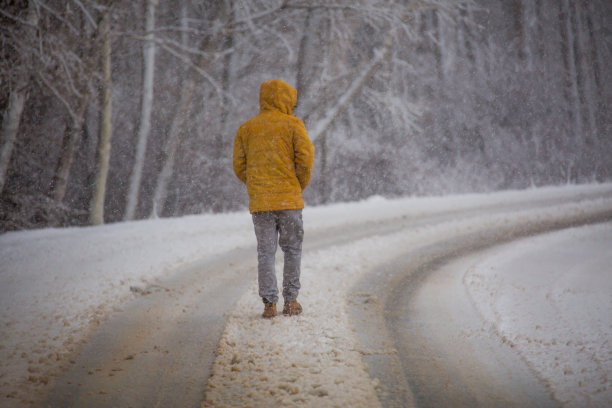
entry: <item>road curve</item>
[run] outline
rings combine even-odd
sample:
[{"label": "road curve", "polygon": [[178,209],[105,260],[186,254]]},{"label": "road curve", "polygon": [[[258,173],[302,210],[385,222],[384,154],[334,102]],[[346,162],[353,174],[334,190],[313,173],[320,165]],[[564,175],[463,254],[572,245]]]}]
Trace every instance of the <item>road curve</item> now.
[{"label": "road curve", "polygon": [[[474,322],[480,319],[464,293],[459,292],[461,284],[449,285],[448,279],[456,279],[452,272],[462,257],[493,246],[528,236],[569,227],[612,220],[612,207],[592,212],[580,212],[570,216],[543,218],[535,222],[527,220],[492,230],[486,229],[478,230],[408,252],[382,266],[359,282],[352,290],[356,297],[365,293],[376,301],[357,302],[351,306],[350,315],[363,348],[382,351],[363,356],[372,378],[380,379],[379,399],[384,407],[506,407],[510,406],[551,407],[559,406],[547,388],[511,348],[489,333],[467,338],[461,334],[474,329]],[[447,345],[452,337],[454,344],[452,349],[437,346],[442,336]],[[443,285],[439,284],[441,280],[447,280]]]},{"label": "road curve", "polygon": [[[233,310],[235,303],[256,277],[254,247],[232,251],[212,259],[207,259],[179,271],[169,280],[137,291],[134,299],[126,304],[99,327],[83,346],[68,369],[55,380],[42,407],[107,407],[111,406],[140,407],[200,407],[219,339],[225,325],[227,312]],[[501,213],[556,205],[566,199],[558,199],[479,207],[466,210],[433,213],[421,219],[406,215],[375,222],[367,222],[308,232],[304,250],[309,251],[346,243],[370,236],[383,235],[459,219],[476,219],[483,213]],[[464,245],[470,240],[462,240],[461,245],[445,243],[424,250],[418,255],[421,262],[416,264],[412,255],[408,256],[410,268],[418,264],[425,272],[414,270],[408,274],[395,274],[393,285],[410,288],[415,287],[414,279],[421,279],[430,268],[446,256],[482,245],[483,237],[476,236],[472,247]],[[405,363],[397,358],[387,366],[386,374],[397,370],[397,375],[388,383],[398,385],[385,401],[414,401],[410,390],[414,388],[414,381],[406,373]],[[610,196],[610,192],[600,192],[576,196],[575,200]],[[379,312],[391,316],[401,312],[389,307]],[[377,320],[374,312],[372,322],[386,321],[393,327],[394,319]],[[392,344],[398,343],[397,335],[384,338]],[[397,292],[398,299],[404,297],[404,291],[390,291],[392,295]],[[378,279],[369,289],[376,289],[383,280]],[[374,359],[376,355],[366,356],[366,361]],[[372,371],[372,377],[384,378]],[[409,270],[396,267],[392,270]]]}]

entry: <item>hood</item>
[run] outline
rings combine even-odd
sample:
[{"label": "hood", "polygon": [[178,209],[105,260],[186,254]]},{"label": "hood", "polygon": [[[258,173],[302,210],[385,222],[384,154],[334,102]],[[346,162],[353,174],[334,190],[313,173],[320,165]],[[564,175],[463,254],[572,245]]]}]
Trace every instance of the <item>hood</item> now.
[{"label": "hood", "polygon": [[297,102],[297,90],[284,81],[279,79],[273,79],[271,80],[267,80],[262,83],[260,89],[260,111],[271,110],[277,110],[283,113],[291,115]]}]

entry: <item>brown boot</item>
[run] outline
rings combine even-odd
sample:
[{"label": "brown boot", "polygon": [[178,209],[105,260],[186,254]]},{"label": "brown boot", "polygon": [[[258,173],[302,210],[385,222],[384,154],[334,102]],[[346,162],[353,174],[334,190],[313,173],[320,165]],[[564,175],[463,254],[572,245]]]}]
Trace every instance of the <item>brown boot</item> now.
[{"label": "brown boot", "polygon": [[277,315],[276,304],[274,303],[265,303],[265,306],[264,311],[262,317],[265,318],[272,318],[276,316]]},{"label": "brown boot", "polygon": [[293,300],[289,302],[285,302],[283,310],[283,315],[293,316],[294,315],[298,315],[302,313],[302,309],[301,305],[296,301],[298,300]]}]

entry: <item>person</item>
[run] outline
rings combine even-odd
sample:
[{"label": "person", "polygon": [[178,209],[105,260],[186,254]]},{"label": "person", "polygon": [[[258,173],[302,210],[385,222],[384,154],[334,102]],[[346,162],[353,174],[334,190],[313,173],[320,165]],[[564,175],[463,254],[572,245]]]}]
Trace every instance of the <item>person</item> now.
[{"label": "person", "polygon": [[239,127],[234,143],[233,164],[235,174],[246,186],[249,198],[249,209],[252,216],[257,243],[259,295],[264,303],[263,318],[271,318],[277,315],[278,290],[275,269],[275,253],[279,244],[284,254],[283,281],[284,315],[299,315],[303,310],[297,299],[300,285],[300,270],[303,234],[302,210],[304,206],[302,193],[309,183],[314,160],[314,146],[309,138],[302,120],[292,114],[297,101],[297,90],[283,80],[273,79],[261,83],[259,99],[260,112]]}]

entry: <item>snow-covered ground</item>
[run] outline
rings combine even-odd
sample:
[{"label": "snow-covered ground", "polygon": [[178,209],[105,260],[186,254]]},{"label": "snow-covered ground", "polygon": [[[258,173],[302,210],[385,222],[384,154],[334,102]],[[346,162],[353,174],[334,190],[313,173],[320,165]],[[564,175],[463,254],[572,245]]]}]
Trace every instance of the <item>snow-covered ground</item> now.
[{"label": "snow-covered ground", "polygon": [[[226,327],[214,366],[204,407],[235,405],[240,406],[259,406],[316,407],[322,404],[321,397],[325,397],[324,406],[380,407],[376,397],[377,379],[369,379],[360,356],[371,353],[394,353],[396,350],[367,350],[360,348],[354,332],[348,320],[348,303],[363,299],[351,299],[350,290],[359,279],[379,265],[411,249],[422,247],[466,233],[484,229],[502,228],[510,223],[540,222],[562,215],[571,215],[600,208],[610,208],[612,201],[608,200],[580,205],[573,204],[538,210],[521,211],[513,214],[482,216],[475,222],[471,219],[451,221],[396,233],[382,237],[370,237],[347,244],[306,254],[304,260],[302,297],[306,312],[297,318],[284,318],[268,321],[260,318],[262,306],[256,294],[257,290],[255,284],[240,300]],[[602,375],[610,375],[610,367],[594,368]],[[605,319],[607,309],[599,309],[599,319]],[[545,352],[533,357],[545,360],[549,357]],[[599,338],[600,347],[605,347],[606,336]],[[482,299],[484,308],[492,303],[489,299]],[[596,253],[602,250],[602,246],[591,249]],[[571,394],[581,390],[565,390]],[[577,321],[564,324],[572,327]],[[532,300],[530,305],[537,304],[538,300]],[[590,256],[586,247],[584,256]],[[577,330],[575,334],[579,339],[581,335]]]},{"label": "snow-covered ground", "polygon": [[557,400],[567,407],[610,407],[612,401],[612,222],[600,225],[571,229],[543,235],[495,248],[466,273],[464,280],[479,310],[487,321],[493,323],[502,339],[517,350],[540,376],[548,382]]},{"label": "snow-covered ground", "polygon": [[[100,321],[116,310],[140,288],[162,281],[186,265],[236,249],[255,246],[251,220],[246,212],[229,214],[193,216],[176,219],[152,220],[86,228],[54,229],[3,234],[0,239],[0,389],[4,406],[23,406],[51,381],[59,366],[65,362]],[[301,300],[305,308],[303,316],[266,321],[259,318],[262,307],[255,293],[255,286],[241,298],[230,316],[213,369],[206,405],[217,405],[242,398],[254,405],[283,402],[287,405],[316,406],[325,398],[329,405],[376,406],[376,380],[368,377],[360,355],[370,352],[359,348],[346,314],[349,290],[359,277],[408,248],[431,243],[480,228],[491,228],[518,220],[539,220],[551,215],[574,214],[585,210],[612,207],[610,198],[580,204],[569,204],[551,209],[523,211],[508,215],[453,220],[381,237],[369,237],[349,244],[312,251],[304,255]],[[612,191],[610,184],[541,189],[480,195],[388,200],[377,197],[359,203],[341,204],[305,209],[306,241],[309,234],[366,220],[374,222],[401,216],[417,219],[445,211],[467,209],[517,202],[555,199],[600,191]],[[521,324],[515,324],[517,332],[504,328],[510,340],[518,344],[523,339],[534,338],[531,332],[523,332]],[[570,322],[573,344],[583,341],[585,327]],[[597,370],[609,380],[611,371],[609,356]],[[599,318],[610,330],[609,306]],[[484,308],[493,307],[500,298],[483,298]],[[546,352],[538,354],[546,366],[550,355]],[[552,335],[548,325],[539,325],[538,330]],[[587,257],[596,249],[592,246],[583,248]],[[494,279],[485,280],[488,285],[497,285]],[[581,285],[599,282],[592,278]]]}]

